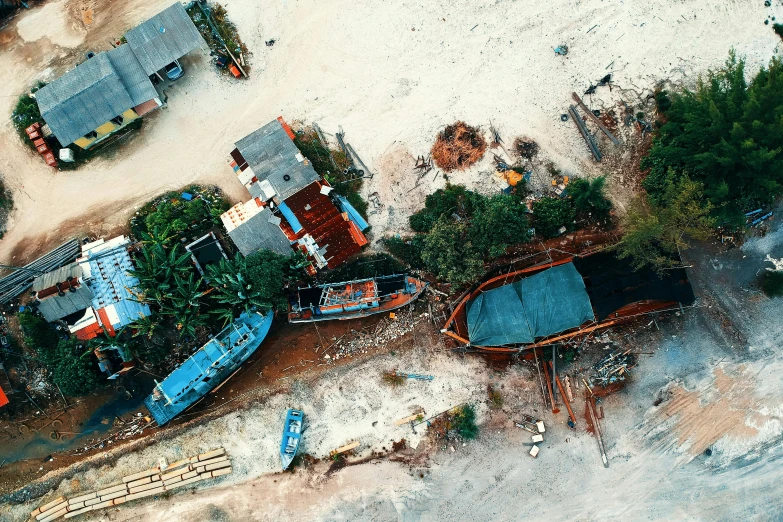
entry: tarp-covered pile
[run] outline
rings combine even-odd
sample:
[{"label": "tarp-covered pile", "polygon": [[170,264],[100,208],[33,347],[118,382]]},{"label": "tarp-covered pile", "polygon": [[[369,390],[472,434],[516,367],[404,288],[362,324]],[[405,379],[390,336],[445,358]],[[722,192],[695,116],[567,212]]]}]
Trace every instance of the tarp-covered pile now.
[{"label": "tarp-covered pile", "polygon": [[471,344],[482,346],[499,346],[513,344],[533,343],[535,339],[577,327],[586,322],[594,320],[593,310],[582,277],[572,263],[554,267],[516,282],[483,293],[467,304],[467,322]]}]

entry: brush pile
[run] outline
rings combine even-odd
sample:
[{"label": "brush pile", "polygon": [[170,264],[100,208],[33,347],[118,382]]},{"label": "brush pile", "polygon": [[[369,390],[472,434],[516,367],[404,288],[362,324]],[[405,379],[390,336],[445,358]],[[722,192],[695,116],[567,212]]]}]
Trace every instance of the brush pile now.
[{"label": "brush pile", "polygon": [[520,137],[515,140],[514,145],[514,151],[521,157],[529,160],[533,158],[538,152],[539,148],[536,142],[528,138],[524,137]]},{"label": "brush pile", "polygon": [[448,126],[439,134],[431,151],[431,155],[438,167],[447,172],[466,169],[481,159],[487,149],[487,144],[479,129],[468,125],[461,120]]}]

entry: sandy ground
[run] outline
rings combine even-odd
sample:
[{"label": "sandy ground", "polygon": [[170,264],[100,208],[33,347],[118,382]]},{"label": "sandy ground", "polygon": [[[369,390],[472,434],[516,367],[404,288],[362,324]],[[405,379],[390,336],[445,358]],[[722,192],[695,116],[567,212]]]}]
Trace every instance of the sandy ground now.
[{"label": "sandy ground", "polygon": [[[770,265],[765,256],[783,253],[783,223],[777,222],[768,236],[749,240],[741,249],[729,249],[719,243],[702,245],[685,252],[699,305],[677,317],[609,332],[606,337],[642,352],[633,380],[622,392],[604,399],[602,425],[610,466],[602,467],[596,441],[584,428],[582,403],[574,404],[578,422],[575,432],[565,426],[566,414],[544,412],[535,370],[524,364],[499,371],[476,357],[461,358],[418,335],[412,348],[396,354],[387,353],[327,372],[320,380],[293,383],[288,393],[278,394],[206,423],[193,425],[140,451],[108,450],[119,457],[114,465],[101,465],[103,454],[90,458],[90,471],[65,471],[57,486],[41,500],[0,507],[8,520],[20,520],[43,500],[116,482],[121,475],[144,468],[162,455],[172,459],[224,444],[233,458],[235,473],[225,480],[155,501],[138,501],[84,520],[217,521],[272,520],[512,520],[535,518],[550,520],[779,520],[783,515],[780,504],[771,500],[782,494],[780,458],[783,445],[783,359],[778,348],[783,340],[780,300],[766,299],[751,285],[757,271]],[[479,439],[466,444],[422,445],[423,430],[394,426],[393,421],[421,407],[431,414],[463,401],[476,402],[482,429]],[[277,470],[279,430],[286,407],[303,407],[308,420],[303,449],[315,458],[325,458],[329,450],[355,438],[363,443],[351,466],[330,472],[328,459],[282,475]],[[530,435],[513,427],[512,420],[523,412],[541,416],[547,423],[546,440],[536,461],[527,456]],[[436,376],[432,383],[410,382],[396,390],[380,384],[379,373],[396,367]],[[597,344],[571,366],[561,361],[560,371],[571,374],[603,353]],[[486,384],[500,386],[505,401],[501,411],[487,406]],[[383,453],[404,437],[414,449],[399,451],[391,459],[371,458],[374,451]]]},{"label": "sandy ground", "polygon": [[[422,179],[418,186],[412,168],[415,156],[427,153],[439,129],[459,118],[487,129],[491,120],[508,145],[520,134],[536,139],[543,148],[542,158],[552,159],[566,174],[599,174],[572,122],[560,122],[573,90],[580,92],[610,71],[615,75],[616,90],[601,88],[590,104],[610,107],[619,96],[634,104],[659,81],[689,82],[707,68],[721,64],[732,46],[749,61],[750,70],[767,61],[780,41],[762,20],[774,11],[753,0],[712,4],[658,0],[610,5],[598,0],[549,3],[507,0],[355,3],[344,0],[265,2],[230,0],[224,3],[254,55],[252,79],[241,83],[217,76],[204,53],[194,52],[184,61],[188,74],[170,87],[168,107],[146,119],[143,131],[114,154],[85,166],[81,171],[55,174],[17,138],[8,120],[17,96],[38,79],[50,80],[73,66],[88,51],[108,50],[110,41],[172,0],[131,0],[127,1],[59,0],[22,14],[0,33],[0,144],[0,172],[14,191],[17,206],[0,247],[0,260],[20,262],[63,237],[86,232],[105,234],[115,229],[144,201],[158,193],[195,181],[221,185],[233,200],[247,197],[225,162],[232,143],[280,114],[290,120],[316,121],[331,134],[342,124],[347,139],[377,176],[365,185],[366,194],[378,192],[382,206],[370,218],[375,237],[405,230],[409,213],[420,205],[425,195],[445,183],[443,175]],[[489,193],[504,186],[494,174],[490,155],[471,170],[451,175],[452,180]],[[556,56],[551,49],[564,42],[571,49],[567,57]],[[273,37],[277,43],[269,49],[263,42]]]}]

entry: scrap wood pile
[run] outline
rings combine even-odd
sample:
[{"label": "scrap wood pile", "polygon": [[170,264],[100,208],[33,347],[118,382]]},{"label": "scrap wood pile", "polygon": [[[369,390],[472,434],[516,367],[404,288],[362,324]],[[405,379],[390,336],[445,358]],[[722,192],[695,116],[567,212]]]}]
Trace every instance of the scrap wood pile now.
[{"label": "scrap wood pile", "polygon": [[[129,421],[123,421],[117,417],[121,428],[108,436],[99,440],[91,439],[89,444],[81,448],[77,448],[73,453],[78,454],[84,453],[94,449],[102,449],[107,445],[113,444],[115,441],[126,440],[140,434],[147,428],[151,426],[155,421],[148,417],[138,413],[136,417]],[[119,423],[116,421],[115,426]]]},{"label": "scrap wood pile", "polygon": [[447,126],[438,136],[431,150],[431,155],[438,167],[447,172],[466,169],[481,159],[486,151],[487,143],[479,128],[472,127],[461,121],[454,124]]},{"label": "scrap wood pile", "polygon": [[636,362],[635,358],[630,349],[623,352],[617,350],[603,357],[594,367],[594,372],[590,379],[593,385],[599,385],[605,387],[611,384],[624,381],[628,375],[630,370],[635,366]]},{"label": "scrap wood pile", "polygon": [[372,331],[361,330],[352,332],[351,337],[345,336],[334,340],[333,344],[327,348],[323,358],[327,360],[337,360],[343,357],[348,357],[360,353],[366,353],[368,349],[382,347],[412,331],[419,322],[428,318],[429,314],[425,312],[420,314],[399,312],[392,317],[383,318]]},{"label": "scrap wood pile", "polygon": [[68,519],[84,513],[115,506],[129,501],[160,494],[184,486],[188,486],[200,481],[232,473],[231,462],[223,447],[202,454],[181,460],[170,465],[165,465],[165,459],[161,459],[163,465],[124,477],[121,483],[99,490],[80,494],[70,498],[60,497],[39,507],[31,513],[31,520],[46,522],[61,518]]}]

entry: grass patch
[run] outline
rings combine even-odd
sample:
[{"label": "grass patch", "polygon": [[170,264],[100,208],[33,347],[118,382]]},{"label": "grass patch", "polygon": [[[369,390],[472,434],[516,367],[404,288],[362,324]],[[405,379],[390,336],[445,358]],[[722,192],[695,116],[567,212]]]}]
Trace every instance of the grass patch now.
[{"label": "grass patch", "polygon": [[760,277],[760,285],[763,292],[769,297],[783,297],[783,271],[774,271],[764,270]]},{"label": "grass patch", "polygon": [[490,406],[495,409],[502,408],[504,401],[503,397],[498,388],[489,383],[488,388],[487,386],[488,397],[490,401]]},{"label": "grass patch", "polygon": [[406,378],[397,374],[396,372],[392,371],[387,371],[382,374],[382,381],[386,384],[393,387],[399,387],[405,384]]}]

